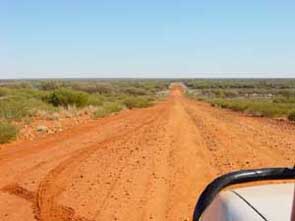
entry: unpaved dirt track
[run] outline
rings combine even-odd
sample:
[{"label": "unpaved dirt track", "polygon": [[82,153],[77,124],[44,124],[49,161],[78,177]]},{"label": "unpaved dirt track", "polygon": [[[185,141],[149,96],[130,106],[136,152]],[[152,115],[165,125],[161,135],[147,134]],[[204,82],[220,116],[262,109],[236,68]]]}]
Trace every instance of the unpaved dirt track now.
[{"label": "unpaved dirt track", "polygon": [[13,144],[0,146],[0,220],[27,220],[57,221],[70,220],[76,221],[109,220],[190,220],[196,199],[206,184],[216,176],[233,170],[259,167],[280,166],[291,166],[295,161],[295,126],[284,122],[261,118],[252,118],[236,113],[211,107],[207,104],[185,98],[179,88],[174,88],[167,100],[150,108],[128,111],[92,122],[70,130],[35,141],[25,141]]}]

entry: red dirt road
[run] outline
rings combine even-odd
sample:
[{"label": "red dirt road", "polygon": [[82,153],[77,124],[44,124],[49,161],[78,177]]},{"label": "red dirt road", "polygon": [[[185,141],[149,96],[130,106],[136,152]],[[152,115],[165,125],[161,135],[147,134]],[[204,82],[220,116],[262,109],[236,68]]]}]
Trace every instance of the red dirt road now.
[{"label": "red dirt road", "polygon": [[190,220],[196,199],[207,183],[216,176],[236,169],[275,166],[291,166],[295,161],[295,126],[290,124],[269,119],[249,117],[236,113],[211,107],[206,104],[185,98],[180,90],[174,89],[167,100],[149,108],[129,111],[94,121],[63,132],[33,141],[26,141],[0,146],[0,220],[20,220],[61,221],[65,220],[82,221],[105,220]]}]

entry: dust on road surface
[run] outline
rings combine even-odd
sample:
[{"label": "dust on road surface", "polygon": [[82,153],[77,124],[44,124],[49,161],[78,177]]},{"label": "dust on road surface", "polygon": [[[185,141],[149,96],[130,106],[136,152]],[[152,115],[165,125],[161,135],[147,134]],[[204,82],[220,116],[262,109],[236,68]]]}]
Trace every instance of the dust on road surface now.
[{"label": "dust on road surface", "polygon": [[26,141],[0,146],[0,220],[27,220],[55,221],[70,220],[76,221],[109,220],[191,220],[194,204],[202,189],[216,176],[233,170],[260,167],[291,166],[295,160],[295,126],[290,124],[269,119],[249,117],[236,113],[211,107],[207,104],[191,100],[183,96],[181,88],[173,88],[167,100],[149,108],[132,110],[84,124],[79,127],[33,141]]}]

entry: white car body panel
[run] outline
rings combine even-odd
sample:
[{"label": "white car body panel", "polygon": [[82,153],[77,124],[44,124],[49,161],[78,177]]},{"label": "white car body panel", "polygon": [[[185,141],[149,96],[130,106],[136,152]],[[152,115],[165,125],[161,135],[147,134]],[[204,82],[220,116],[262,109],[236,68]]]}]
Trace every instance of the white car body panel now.
[{"label": "white car body panel", "polygon": [[263,185],[251,187],[238,188],[238,189],[221,192],[213,201],[202,216],[201,221],[259,221],[263,220],[276,221],[290,221],[291,217],[293,200],[294,184],[290,183],[291,184],[279,184]]}]

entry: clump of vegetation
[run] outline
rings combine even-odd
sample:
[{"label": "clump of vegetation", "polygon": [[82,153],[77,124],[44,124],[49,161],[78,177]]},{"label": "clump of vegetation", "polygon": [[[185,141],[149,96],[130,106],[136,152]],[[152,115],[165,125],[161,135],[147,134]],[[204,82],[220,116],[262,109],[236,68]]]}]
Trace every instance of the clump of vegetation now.
[{"label": "clump of vegetation", "polygon": [[54,108],[38,99],[36,99],[32,97],[30,98],[22,97],[16,96],[18,97],[9,97],[6,99],[1,99],[0,102],[0,117],[1,119],[10,120],[20,120],[25,117],[27,116],[31,116],[38,110],[49,110]]},{"label": "clump of vegetation", "polygon": [[250,114],[254,116],[277,117],[288,115],[290,109],[295,108],[295,104],[291,104],[285,103],[275,104],[271,101],[267,100],[257,100],[237,99],[218,99],[208,101],[214,105],[219,106],[223,108],[227,108],[235,111],[239,111],[244,112]]},{"label": "clump of vegetation", "polygon": [[42,89],[40,90],[50,91],[58,89],[62,87],[65,87],[65,83],[61,81],[51,80],[47,80],[49,81],[41,81],[37,84],[37,88]]},{"label": "clump of vegetation", "polygon": [[92,94],[88,96],[88,98],[87,105],[98,106],[104,105],[103,104],[103,103],[106,99],[105,97],[99,94]]},{"label": "clump of vegetation", "polygon": [[135,108],[142,108],[150,106],[152,103],[152,99],[151,99],[147,97],[129,97],[123,100],[123,104],[128,108],[130,109]]},{"label": "clump of vegetation", "polygon": [[47,102],[55,106],[59,106],[68,107],[70,106],[83,107],[87,105],[88,99],[89,97],[87,93],[71,90],[72,89],[60,88],[62,89],[58,89],[49,94],[45,99]]},{"label": "clump of vegetation", "polygon": [[214,106],[231,109],[231,110],[244,112],[255,116],[278,117],[286,117],[290,115],[290,111],[295,109],[295,79],[209,79],[197,79],[195,80],[185,80],[185,84],[190,90],[190,97],[194,97],[200,100],[204,100],[210,103]]},{"label": "clump of vegetation", "polygon": [[3,97],[7,95],[8,94],[8,90],[5,88],[0,88],[0,97]]},{"label": "clump of vegetation", "polygon": [[84,83],[78,82],[74,82],[70,87],[74,90],[76,90],[86,92],[92,94],[96,93],[97,94],[113,94],[117,91],[116,90],[110,83],[100,82],[82,82]]},{"label": "clump of vegetation", "polygon": [[106,116],[112,113],[115,113],[121,111],[123,109],[123,105],[118,102],[109,102],[107,103],[106,103],[100,107],[98,107],[98,108],[94,114],[94,117],[97,118]]},{"label": "clump of vegetation", "polygon": [[0,100],[0,116],[2,119],[13,120],[11,119],[18,120],[22,118],[29,114],[29,111],[27,107],[26,99],[22,99],[22,98],[18,100],[16,99],[6,99]]},{"label": "clump of vegetation", "polygon": [[[118,112],[124,108],[145,107],[152,104],[152,100],[159,99],[159,93],[168,89],[169,81],[155,80],[64,80],[24,80],[20,81],[16,80],[0,80],[0,122],[6,122],[7,133],[15,135],[11,136],[16,138],[17,130],[12,130],[15,121],[29,122],[30,118],[34,116],[46,119],[55,119],[59,117],[50,117],[48,112],[56,112],[55,116],[58,116],[59,112],[64,111],[69,116],[72,109],[80,113],[92,114],[95,110],[95,117],[102,117],[113,113]],[[6,137],[6,134],[0,131],[1,135]],[[8,140],[8,138],[3,138],[3,140]]]},{"label": "clump of vegetation", "polygon": [[293,112],[289,113],[288,118],[290,121],[295,121],[295,111],[291,111]]},{"label": "clump of vegetation", "polygon": [[191,89],[241,89],[245,90],[250,89],[267,89],[278,90],[282,91],[283,90],[293,88],[294,90],[295,84],[295,80],[293,79],[184,79],[183,81],[186,86]]},{"label": "clump of vegetation", "polygon": [[0,144],[6,143],[16,138],[18,131],[18,129],[13,125],[7,122],[0,122]]},{"label": "clump of vegetation", "polygon": [[146,95],[150,93],[149,91],[143,88],[131,87],[126,87],[128,88],[123,88],[122,91],[123,92],[129,95],[135,96],[137,95],[141,96],[142,95]]}]

